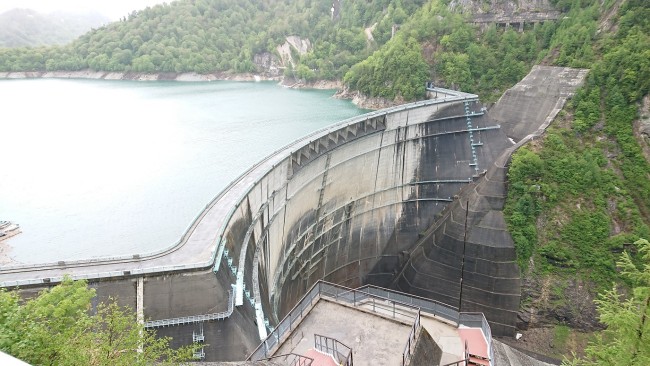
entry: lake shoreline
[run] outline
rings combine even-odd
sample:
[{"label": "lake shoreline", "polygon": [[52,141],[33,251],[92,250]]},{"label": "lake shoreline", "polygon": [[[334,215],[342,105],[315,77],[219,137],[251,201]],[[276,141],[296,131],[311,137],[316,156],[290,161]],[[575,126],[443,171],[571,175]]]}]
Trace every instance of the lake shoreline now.
[{"label": "lake shoreline", "polygon": [[305,82],[292,80],[288,80],[282,76],[270,76],[262,74],[250,73],[242,73],[236,74],[225,72],[220,72],[201,74],[193,72],[177,73],[170,72],[166,73],[118,72],[95,71],[87,69],[76,71],[30,71],[8,72],[0,72],[0,79],[20,79],[43,78],[78,79],[109,80],[154,81],[202,82],[207,81],[276,81],[283,86],[291,88],[324,89],[335,89],[340,90],[343,86],[340,80],[320,80],[313,82]]},{"label": "lake shoreline", "polygon": [[140,81],[167,81],[190,82],[223,81],[241,81],[246,82],[275,81],[283,87],[299,89],[337,90],[333,97],[339,99],[351,99],[354,104],[361,108],[375,110],[393,106],[397,103],[381,98],[369,98],[358,92],[354,93],[348,91],[340,80],[318,80],[311,82],[305,82],[298,80],[288,79],[282,76],[271,76],[262,74],[246,73],[236,74],[224,72],[201,74],[193,72],[179,73],[155,73],[95,71],[87,69],[76,71],[36,71],[0,72],[0,79],[33,79],[42,78],[65,79],[119,80]]},{"label": "lake shoreline", "polygon": [[277,81],[257,82],[144,82],[73,79],[24,78],[14,80],[0,79],[0,96],[3,101],[0,129],[6,137],[0,145],[0,155],[6,156],[0,175],[0,203],[1,211],[14,222],[20,222],[23,233],[0,242],[0,267],[9,260],[29,264],[149,253],[176,243],[196,216],[226,186],[252,165],[289,143],[330,125],[366,113],[347,101],[332,98],[334,91],[315,91],[279,87]]}]

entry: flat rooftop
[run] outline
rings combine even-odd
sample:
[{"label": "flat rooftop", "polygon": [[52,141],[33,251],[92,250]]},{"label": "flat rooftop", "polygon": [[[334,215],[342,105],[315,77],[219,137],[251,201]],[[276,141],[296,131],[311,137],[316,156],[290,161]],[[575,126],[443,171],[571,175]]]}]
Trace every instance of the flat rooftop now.
[{"label": "flat rooftop", "polygon": [[[261,360],[273,357],[306,357],[314,360],[311,366],[334,366],[343,364],[370,365],[402,365],[410,360],[411,365],[443,365],[467,360],[476,365],[491,366],[491,331],[482,313],[459,313],[443,304],[426,299],[370,285],[352,289],[319,280],[274,329],[250,356],[249,360]],[[423,329],[429,335],[422,339]]]},{"label": "flat rooftop", "polygon": [[[333,338],[351,348],[355,365],[401,365],[402,355],[409,337],[416,313],[405,307],[399,307],[395,315],[388,306],[374,306],[371,302],[355,307],[339,303],[333,300],[321,298],[315,304],[301,322],[273,354],[280,355],[292,353],[316,359],[311,366],[330,365],[336,364],[318,360],[314,342],[316,334]],[[487,357],[487,344],[479,329],[458,328],[454,325],[437,317],[421,314],[421,325],[431,336],[442,351],[441,365],[464,360],[465,341],[468,340],[468,346],[473,352]],[[469,331],[473,336],[468,336]]]},{"label": "flat rooftop", "polygon": [[314,348],[314,335],[317,334],[333,338],[351,348],[355,365],[400,365],[402,358],[402,354],[411,330],[411,326],[395,320],[385,318],[333,302],[326,299],[320,299],[275,354],[281,354],[294,353],[307,356],[308,351]]}]

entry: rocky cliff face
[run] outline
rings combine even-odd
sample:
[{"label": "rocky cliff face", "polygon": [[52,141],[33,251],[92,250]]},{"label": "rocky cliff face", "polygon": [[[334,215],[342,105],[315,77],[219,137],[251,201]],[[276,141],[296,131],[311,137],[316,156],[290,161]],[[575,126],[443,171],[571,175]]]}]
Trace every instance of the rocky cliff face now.
[{"label": "rocky cliff face", "polygon": [[650,161],[650,95],[644,97],[640,107],[639,112],[640,118],[635,124],[635,134],[643,151],[646,160]]},{"label": "rocky cliff face", "polygon": [[310,39],[303,39],[297,36],[287,36],[283,44],[276,46],[276,53],[264,52],[254,55],[253,62],[256,67],[256,71],[261,75],[268,78],[279,78],[283,85],[290,86],[301,85],[305,83],[298,80],[285,80],[284,71],[287,67],[294,67],[296,64],[296,60],[294,60],[294,55],[301,56],[311,51],[312,45]]},{"label": "rocky cliff face", "polygon": [[274,77],[278,77],[282,76],[282,72],[283,68],[282,64],[276,55],[269,52],[265,52],[254,55],[253,62],[256,66],[258,72],[264,74]]},{"label": "rocky cliff face", "polygon": [[393,100],[389,100],[385,98],[377,97],[370,97],[358,91],[351,90],[346,87],[342,85],[340,89],[334,96],[335,98],[344,99],[351,99],[354,104],[361,108],[370,109],[380,109],[387,108],[398,105],[404,103],[404,101],[399,99]]}]

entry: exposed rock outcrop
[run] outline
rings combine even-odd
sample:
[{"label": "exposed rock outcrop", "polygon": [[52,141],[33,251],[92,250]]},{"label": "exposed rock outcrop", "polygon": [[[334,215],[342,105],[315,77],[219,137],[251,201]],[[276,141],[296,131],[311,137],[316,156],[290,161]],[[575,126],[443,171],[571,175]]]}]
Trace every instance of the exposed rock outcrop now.
[{"label": "exposed rock outcrop", "polygon": [[310,51],[312,47],[311,43],[309,39],[303,39],[297,36],[288,36],[283,44],[276,47],[277,52],[280,56],[281,64],[286,67],[290,65],[293,66],[295,65],[295,61],[293,60],[292,51],[293,49],[299,55],[303,55]]},{"label": "exposed rock outcrop", "polygon": [[280,59],[275,55],[269,52],[263,52],[258,54],[254,55],[253,62],[256,66],[258,73],[263,74],[269,77],[281,77],[282,75],[283,66]]},{"label": "exposed rock outcrop", "polygon": [[646,95],[643,99],[639,111],[640,118],[635,122],[634,127],[635,134],[642,149],[646,160],[650,161],[650,95]]},{"label": "exposed rock outcrop", "polygon": [[594,293],[593,284],[577,279],[557,279],[549,276],[541,278],[527,275],[522,282],[522,300],[526,305],[522,306],[518,314],[517,328],[521,330],[540,327],[551,327],[557,324],[563,324],[582,331],[593,331],[603,328],[598,319],[598,315],[594,301]]},{"label": "exposed rock outcrop", "polygon": [[359,91],[354,91],[350,90],[346,87],[341,88],[334,96],[335,98],[344,99],[351,99],[353,103],[361,108],[370,109],[379,109],[391,107],[397,105],[404,103],[404,101],[398,99],[394,100],[390,100],[385,98],[377,97],[370,97],[365,95]]}]

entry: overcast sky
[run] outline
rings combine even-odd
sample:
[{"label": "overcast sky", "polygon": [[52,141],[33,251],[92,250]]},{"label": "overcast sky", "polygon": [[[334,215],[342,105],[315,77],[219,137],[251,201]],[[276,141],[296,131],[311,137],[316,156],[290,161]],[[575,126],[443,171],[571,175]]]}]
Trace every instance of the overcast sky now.
[{"label": "overcast sky", "polygon": [[86,11],[93,10],[105,15],[113,20],[116,20],[134,10],[138,10],[156,4],[166,2],[170,3],[173,0],[75,0],[0,0],[0,13],[15,8],[26,8],[35,10],[44,13],[58,10],[71,11]]}]

